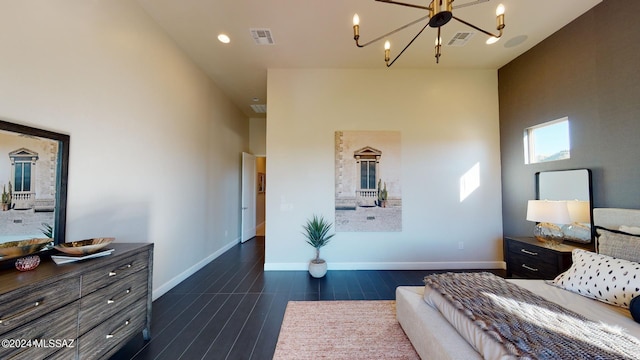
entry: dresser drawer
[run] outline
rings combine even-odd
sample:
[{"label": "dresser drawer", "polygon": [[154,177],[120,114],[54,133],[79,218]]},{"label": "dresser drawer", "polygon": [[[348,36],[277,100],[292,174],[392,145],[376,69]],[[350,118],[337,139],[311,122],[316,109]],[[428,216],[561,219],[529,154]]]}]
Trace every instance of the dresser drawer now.
[{"label": "dresser drawer", "polygon": [[[75,302],[42,317],[16,329],[0,336],[0,338],[11,340],[15,339],[26,340],[32,340],[31,346],[18,348],[4,347],[0,347],[0,359],[10,359],[14,360],[25,359],[29,360],[38,359],[43,359],[54,353],[54,358],[76,359],[77,344],[75,340],[77,336],[77,319],[79,304]],[[61,346],[65,344],[70,346]],[[37,346],[33,341],[37,342]]]},{"label": "dresser drawer", "polygon": [[141,298],[128,308],[128,311],[119,313],[103,322],[99,325],[80,337],[78,340],[79,352],[79,358],[83,360],[97,359],[109,354],[111,349],[144,328],[146,319],[147,298]]},{"label": "dresser drawer", "polygon": [[0,334],[4,333],[67,304],[79,298],[79,277],[73,277],[40,286],[34,289],[26,288],[21,288],[12,292],[7,293],[0,295]]},{"label": "dresser drawer", "polygon": [[82,298],[80,302],[79,334],[83,334],[92,328],[119,312],[127,312],[130,305],[140,298],[146,299],[148,294],[148,272],[146,269],[125,277],[105,288],[96,291]]},{"label": "dresser drawer", "polygon": [[148,271],[149,259],[149,252],[145,251],[134,255],[108,264],[98,269],[90,271],[82,275],[82,283],[81,294],[84,296],[98,289],[106,287],[116,282],[125,277],[138,272],[144,269]]}]

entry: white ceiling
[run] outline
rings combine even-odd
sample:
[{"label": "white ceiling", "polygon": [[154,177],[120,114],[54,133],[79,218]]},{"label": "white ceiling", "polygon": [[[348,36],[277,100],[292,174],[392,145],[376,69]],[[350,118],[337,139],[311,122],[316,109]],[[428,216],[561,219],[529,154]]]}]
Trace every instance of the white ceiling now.
[{"label": "white ceiling", "polygon": [[[385,69],[383,41],[364,48],[356,48],[353,38],[352,19],[354,12],[360,15],[360,43],[366,42],[425,15],[424,10],[367,0],[137,0],[150,15],[176,42],[218,85],[247,116],[257,118],[265,116],[252,111],[250,104],[267,104],[267,68],[352,68]],[[440,64],[435,65],[434,44],[436,29],[428,28],[388,71],[403,68],[475,68],[498,69],[597,4],[602,0],[456,0],[453,12],[455,16],[491,32],[495,32],[495,9],[500,2],[506,7],[504,37],[494,45],[485,45],[486,35],[477,32],[464,47],[443,46]],[[392,44],[392,58],[422,27],[417,24],[388,38]],[[250,33],[250,28],[270,28],[275,45],[256,45]],[[444,44],[458,31],[474,31],[468,27],[453,20],[441,28]],[[218,33],[226,33],[231,39],[230,44],[222,44],[217,39]],[[426,6],[428,1],[405,1]],[[463,5],[478,2],[472,6]]]}]

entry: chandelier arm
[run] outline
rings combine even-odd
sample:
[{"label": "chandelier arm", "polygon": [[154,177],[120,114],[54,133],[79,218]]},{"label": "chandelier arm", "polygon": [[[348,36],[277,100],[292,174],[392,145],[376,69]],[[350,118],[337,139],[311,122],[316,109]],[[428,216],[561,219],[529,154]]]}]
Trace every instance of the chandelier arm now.
[{"label": "chandelier arm", "polygon": [[390,32],[380,36],[370,41],[363,44],[359,44],[359,36],[355,39],[357,47],[361,48],[376,42],[388,36],[396,33],[406,28],[424,20],[429,18],[429,15],[427,15],[398,28]]},{"label": "chandelier arm", "polygon": [[432,11],[432,8],[419,5],[412,4],[394,1],[392,0],[374,0],[380,2],[404,6],[421,9]]},{"label": "chandelier arm", "polygon": [[485,34],[492,37],[499,38],[502,36],[503,32],[500,28],[499,33],[500,34],[496,35],[491,33],[478,27],[455,16],[452,17],[452,18],[468,26]]},{"label": "chandelier arm", "polygon": [[389,67],[393,65],[394,63],[405,51],[421,34],[429,25],[428,22],[413,38],[402,50],[391,62],[386,64],[387,67]]}]

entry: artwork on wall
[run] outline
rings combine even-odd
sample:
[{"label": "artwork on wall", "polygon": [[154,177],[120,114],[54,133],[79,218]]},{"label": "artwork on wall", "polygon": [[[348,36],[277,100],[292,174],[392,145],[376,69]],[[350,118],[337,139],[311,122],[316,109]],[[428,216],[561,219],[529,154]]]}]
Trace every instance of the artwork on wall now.
[{"label": "artwork on wall", "polygon": [[401,176],[401,143],[400,132],[392,131],[335,131],[335,229],[339,232],[397,232],[402,230],[402,203],[400,174]]},{"label": "artwork on wall", "polygon": [[266,188],[266,177],[265,173],[259,172],[258,173],[258,182],[257,180],[258,192],[260,193],[264,193]]}]

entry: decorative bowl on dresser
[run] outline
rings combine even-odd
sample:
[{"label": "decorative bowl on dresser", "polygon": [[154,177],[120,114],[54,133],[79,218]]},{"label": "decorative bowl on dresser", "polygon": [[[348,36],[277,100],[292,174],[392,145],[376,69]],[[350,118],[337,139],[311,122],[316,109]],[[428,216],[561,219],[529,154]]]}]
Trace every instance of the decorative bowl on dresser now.
[{"label": "decorative bowl on dresser", "polygon": [[107,359],[141,331],[145,340],[150,339],[150,324],[151,320],[153,243],[113,243],[108,247],[114,249],[112,255],[57,266],[51,259],[44,259],[37,269],[26,272],[19,272],[14,269],[0,271],[0,338],[3,342],[0,351],[0,359]]},{"label": "decorative bowl on dresser", "polygon": [[565,243],[553,247],[539,241],[533,237],[520,237],[508,236],[504,238],[504,254],[507,267],[507,277],[513,277],[535,279],[552,279],[569,268],[572,262],[571,257],[571,251],[579,247]]}]

